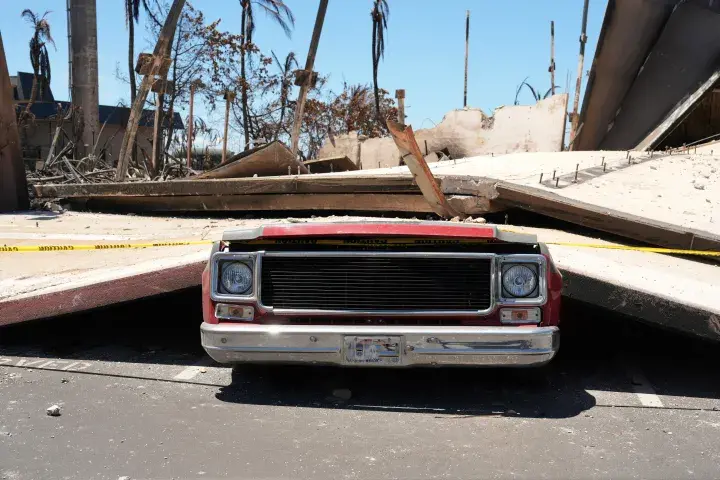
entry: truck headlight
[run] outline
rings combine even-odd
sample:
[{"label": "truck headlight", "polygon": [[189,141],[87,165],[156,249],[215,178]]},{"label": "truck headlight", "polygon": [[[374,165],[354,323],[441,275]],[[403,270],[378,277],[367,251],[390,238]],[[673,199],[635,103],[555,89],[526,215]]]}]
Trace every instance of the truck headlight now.
[{"label": "truck headlight", "polygon": [[538,278],[537,271],[528,265],[520,264],[516,264],[506,269],[502,275],[502,286],[506,293],[513,297],[519,298],[528,297],[535,291],[538,284]]},{"label": "truck headlight", "polygon": [[245,263],[237,261],[225,262],[221,264],[221,281],[223,289],[228,293],[239,295],[248,293],[251,290],[253,277],[251,268]]}]

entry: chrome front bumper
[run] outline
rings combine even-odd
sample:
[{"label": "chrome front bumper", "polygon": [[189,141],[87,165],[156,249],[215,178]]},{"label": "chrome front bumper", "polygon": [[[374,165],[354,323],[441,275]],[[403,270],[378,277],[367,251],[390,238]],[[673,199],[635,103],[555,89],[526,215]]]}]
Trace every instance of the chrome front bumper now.
[{"label": "chrome front bumper", "polygon": [[471,327],[381,326],[346,326],[226,324],[211,324],[203,323],[201,327],[202,346],[213,359],[220,363],[294,363],[357,366],[376,366],[365,364],[349,364],[345,361],[344,340],[346,336],[392,336],[401,338],[401,356],[396,366],[432,366],[439,365],[492,366],[540,366],[550,361],[559,349],[559,331],[557,327]]}]

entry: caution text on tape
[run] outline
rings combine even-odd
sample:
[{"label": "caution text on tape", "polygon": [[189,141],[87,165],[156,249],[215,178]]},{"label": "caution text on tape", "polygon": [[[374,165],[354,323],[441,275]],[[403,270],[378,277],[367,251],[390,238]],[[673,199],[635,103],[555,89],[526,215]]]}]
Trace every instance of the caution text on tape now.
[{"label": "caution text on tape", "polygon": [[[384,238],[382,239],[267,239],[251,240],[243,243],[254,245],[288,245],[293,244],[326,245],[388,246],[454,245],[468,245],[489,243],[484,239],[439,239],[417,238]],[[188,240],[186,241],[175,241],[131,243],[65,245],[20,245],[16,246],[0,245],[0,253],[49,252],[130,249],[138,249],[164,247],[206,245],[212,244],[215,240]],[[720,257],[720,251],[711,251],[617,245],[610,244],[568,242],[543,242],[549,245],[569,247],[613,250],[682,255],[690,255]]]}]

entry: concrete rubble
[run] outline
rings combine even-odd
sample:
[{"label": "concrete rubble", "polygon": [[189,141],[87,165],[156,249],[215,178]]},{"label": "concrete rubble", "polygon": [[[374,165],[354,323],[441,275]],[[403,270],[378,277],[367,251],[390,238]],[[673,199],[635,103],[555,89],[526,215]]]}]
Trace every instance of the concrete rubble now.
[{"label": "concrete rubble", "polygon": [[[521,152],[545,152],[562,151],[564,142],[565,120],[568,98],[568,94],[558,94],[530,106],[506,106],[497,108],[491,117],[479,109],[464,109],[449,111],[438,125],[432,128],[416,130],[415,135],[424,154],[446,150],[451,158],[461,158],[479,155],[502,154]],[[371,138],[367,139],[355,133],[345,135],[336,135],[333,140],[327,139],[319,153],[319,158],[338,156],[346,156],[362,170],[400,166],[402,160],[391,137]]]},{"label": "concrete rubble", "polygon": [[59,406],[57,405],[53,405],[48,408],[47,407],[46,413],[48,416],[52,416],[56,417],[61,415],[61,410]]}]

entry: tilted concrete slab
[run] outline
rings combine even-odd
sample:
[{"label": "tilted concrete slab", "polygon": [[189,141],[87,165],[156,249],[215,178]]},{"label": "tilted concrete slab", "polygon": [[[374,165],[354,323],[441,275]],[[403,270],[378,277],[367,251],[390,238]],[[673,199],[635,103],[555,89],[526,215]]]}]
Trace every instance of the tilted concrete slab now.
[{"label": "tilted concrete slab", "polygon": [[[135,249],[115,249],[10,253],[0,252],[0,326],[40,318],[50,317],[92,309],[200,285],[200,276],[209,256],[211,245],[197,245]],[[151,242],[157,241],[221,239],[223,231],[272,223],[287,223],[299,221],[348,221],[356,217],[330,217],[302,220],[284,219],[252,220],[152,217],[67,212],[63,214],[38,213],[12,214],[0,216],[0,246],[43,245],[85,245]]]},{"label": "tilted concrete slab", "polygon": [[675,0],[609,0],[588,81],[580,119],[582,127],[572,148],[581,150],[636,148],[640,149],[651,148],[661,142],[669,130],[685,118],[685,113],[700,101],[704,90],[708,90],[717,79],[716,59],[720,50],[720,42],[716,33],[720,25],[720,7],[717,2],[702,0],[690,0],[682,2]]},{"label": "tilted concrete slab", "polygon": [[564,276],[564,296],[634,317],[650,324],[718,341],[720,337],[720,266],[661,254],[627,250],[603,249],[557,245],[551,243],[574,243],[618,245],[614,243],[557,230],[525,227],[503,227],[509,230],[537,234],[539,241],[548,243],[551,254]]},{"label": "tilted concrete slab", "polygon": [[[720,201],[720,149],[716,157],[711,149],[709,153],[683,154],[676,152],[570,152],[522,153],[499,156],[481,156],[431,163],[429,167],[454,210],[469,215],[476,215],[516,207],[657,246],[685,249],[720,250],[720,229],[716,220],[716,209]],[[93,209],[138,212],[206,210],[250,211],[367,211],[431,213],[430,205],[420,195],[409,195],[419,193],[407,166],[390,168],[326,174],[224,180],[206,180],[120,184],[96,184],[35,186],[38,197],[62,197],[85,203]]]},{"label": "tilted concrete slab", "polygon": [[[209,245],[131,250],[107,250],[0,254],[0,325],[88,310],[199,285],[201,272],[209,255]],[[553,244],[558,243],[610,243],[597,239],[556,230],[509,226],[501,226],[504,231],[536,234],[540,241],[547,242],[554,258],[565,277],[565,296],[630,315],[651,324],[720,341],[720,266],[662,255],[635,251],[606,250]],[[333,222],[388,220],[371,217],[331,217],[301,220],[292,219],[272,220],[189,219],[88,214],[69,212],[61,215],[5,215],[0,220],[0,244],[13,245],[47,243],[66,244],[184,239],[220,239],[223,231],[271,223],[304,221]]]},{"label": "tilted concrete slab", "polygon": [[608,0],[607,6],[593,61],[590,66],[580,118],[581,129],[574,140],[573,150],[597,150],[620,109],[623,99],[637,77],[638,73],[676,5],[678,0]]},{"label": "tilted concrete slab", "polygon": [[[446,175],[493,179],[515,185],[533,188],[565,198],[589,203],[601,209],[611,209],[652,221],[667,223],[681,228],[699,230],[716,236],[720,234],[720,148],[715,149],[712,156],[706,148],[705,153],[686,154],[654,152],[612,151],[533,153],[520,153],[501,156],[480,156],[434,163],[429,166],[434,175],[441,179]],[[406,166],[360,172],[345,172],[334,175],[351,176],[359,174],[376,176],[401,174],[408,171]]]},{"label": "tilted concrete slab", "polygon": [[[0,253],[0,325],[75,312],[155,295],[196,285],[210,249],[209,245],[163,248],[74,251],[12,253]],[[46,244],[57,245],[75,245],[153,241],[172,239],[198,239],[211,234],[219,235],[220,228],[214,229],[215,221],[91,214],[67,212],[63,214],[36,213],[5,215],[0,218],[0,245],[10,246]],[[233,222],[219,221],[218,225],[233,225]]]},{"label": "tilted concrete slab", "polygon": [[[714,80],[702,87],[711,77],[717,80],[717,58],[720,53],[720,37],[716,34],[720,26],[720,6],[703,0],[691,0],[679,3],[663,28],[662,32],[624,98],[610,127],[600,144],[599,149],[636,148],[642,142],[644,149],[656,145],[671,126],[676,124],[683,118],[682,114],[674,115],[673,111],[689,97],[693,100],[681,108],[686,110],[701,100],[703,92],[712,87]],[[663,125],[647,141],[643,141],[658,125]]]}]

